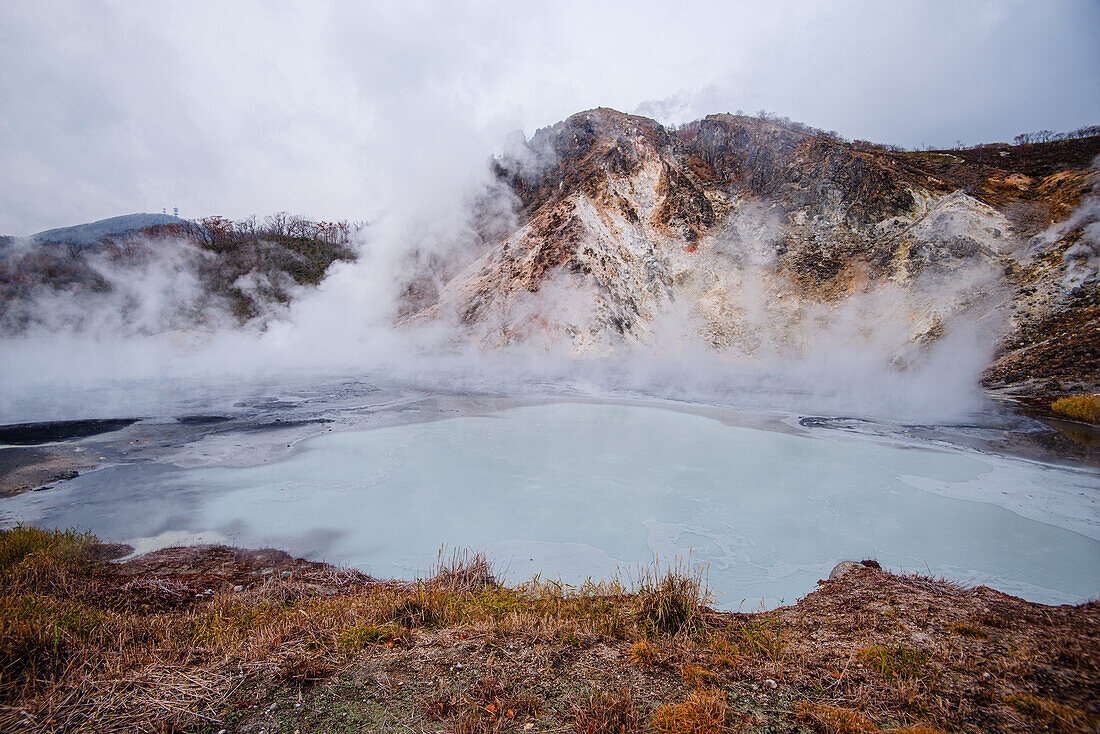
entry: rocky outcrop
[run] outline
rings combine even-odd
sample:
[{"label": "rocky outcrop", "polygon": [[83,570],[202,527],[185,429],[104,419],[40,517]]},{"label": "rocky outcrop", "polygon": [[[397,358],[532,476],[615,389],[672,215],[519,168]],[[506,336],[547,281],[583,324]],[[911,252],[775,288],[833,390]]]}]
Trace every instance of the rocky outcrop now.
[{"label": "rocky outcrop", "polygon": [[[717,115],[671,130],[647,118],[597,108],[542,130],[495,162],[496,174],[514,190],[521,206],[520,226],[449,280],[431,303],[403,311],[407,319],[454,318],[486,345],[496,347],[522,342],[567,346],[574,351],[599,353],[620,347],[657,347],[669,338],[689,340],[748,357],[800,350],[831,328],[873,334],[876,344],[888,342],[884,358],[900,365],[962,323],[979,323],[1002,347],[988,380],[1045,379],[1044,365],[1015,356],[1034,350],[1051,330],[1072,321],[1070,341],[1095,324],[1096,271],[1087,269],[1067,288],[1063,255],[1081,235],[1069,233],[1040,249],[1028,240],[1077,208],[1098,176],[1084,168],[1090,150],[1100,151],[1100,138],[1088,138],[1060,151],[1070,169],[1059,168],[1042,146],[1008,146],[992,159],[969,151],[924,153],[861,148],[804,127],[735,115]],[[1087,338],[1078,347],[1053,350],[1100,362]],[[1095,381],[1095,375],[1077,370],[1076,383]]]}]

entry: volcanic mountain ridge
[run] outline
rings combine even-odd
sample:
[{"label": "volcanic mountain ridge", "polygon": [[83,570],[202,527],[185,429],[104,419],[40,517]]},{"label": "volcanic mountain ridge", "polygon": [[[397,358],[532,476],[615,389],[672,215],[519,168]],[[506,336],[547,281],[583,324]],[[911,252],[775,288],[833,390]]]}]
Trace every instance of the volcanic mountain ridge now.
[{"label": "volcanic mountain ridge", "polygon": [[455,318],[486,347],[529,343],[596,355],[625,346],[662,352],[697,343],[747,359],[798,355],[840,335],[844,343],[874,342],[897,368],[917,363],[930,346],[951,335],[987,341],[998,350],[984,377],[986,384],[1024,393],[1096,389],[1100,382],[1100,322],[1097,237],[1088,235],[1100,179],[1093,161],[1100,151],[1100,136],[1023,146],[996,145],[957,151],[915,152],[851,143],[797,124],[722,113],[672,129],[649,119],[602,108],[580,113],[539,132],[494,161],[495,173],[519,199],[519,227],[467,264],[453,265],[445,277],[427,271],[404,292],[403,322]]}]

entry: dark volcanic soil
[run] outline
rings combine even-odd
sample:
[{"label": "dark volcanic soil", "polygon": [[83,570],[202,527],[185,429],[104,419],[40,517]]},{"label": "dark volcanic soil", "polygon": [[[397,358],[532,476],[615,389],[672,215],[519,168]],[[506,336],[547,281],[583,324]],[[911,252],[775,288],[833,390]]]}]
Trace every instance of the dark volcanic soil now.
[{"label": "dark volcanic soil", "polygon": [[14,424],[0,426],[0,442],[15,445],[34,445],[61,440],[86,437],[118,430],[137,422],[138,418],[128,418],[124,419],[93,419]]},{"label": "dark volcanic soil", "polygon": [[12,447],[0,450],[0,498],[14,495],[37,488],[47,488],[50,484],[74,478],[81,472],[94,467],[94,462],[65,449]]}]

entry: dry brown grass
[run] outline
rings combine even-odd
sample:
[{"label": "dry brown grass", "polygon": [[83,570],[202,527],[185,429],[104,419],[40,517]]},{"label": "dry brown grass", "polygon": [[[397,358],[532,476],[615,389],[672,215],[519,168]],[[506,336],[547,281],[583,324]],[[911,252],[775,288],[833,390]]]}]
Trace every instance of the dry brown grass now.
[{"label": "dry brown grass", "polygon": [[705,688],[713,686],[718,683],[718,675],[697,665],[691,664],[682,665],[680,669],[681,676],[686,684],[692,688]]},{"label": "dry brown grass", "polygon": [[571,706],[571,730],[577,734],[640,734],[646,730],[647,718],[646,709],[636,701],[634,694],[629,688],[622,688],[615,692],[596,691]]},{"label": "dry brown grass", "polygon": [[455,734],[493,734],[519,728],[539,712],[541,705],[536,698],[526,694],[492,676],[484,676],[460,693],[442,690],[424,702],[424,707],[430,718],[447,721]]},{"label": "dry brown grass", "polygon": [[637,606],[638,623],[644,631],[659,634],[693,634],[705,626],[711,598],[703,579],[704,570],[680,560],[675,567],[670,565],[662,572],[656,559],[651,568],[641,570],[635,583],[634,593]]},{"label": "dry brown grass", "polygon": [[1005,702],[1029,719],[1054,724],[1062,724],[1078,730],[1086,730],[1094,728],[1097,723],[1097,719],[1086,712],[1026,693],[1019,693],[1009,696]]},{"label": "dry brown grass", "polygon": [[874,645],[859,651],[859,656],[862,660],[886,679],[899,680],[905,681],[924,678],[934,674],[929,668],[930,655],[922,650],[911,649],[901,645]]},{"label": "dry brown grass", "polygon": [[631,647],[630,655],[630,659],[637,664],[646,666],[653,664],[655,657],[655,653],[652,645],[645,640],[640,640]]},{"label": "dry brown grass", "polygon": [[953,625],[952,630],[957,634],[961,636],[973,639],[989,639],[989,634],[983,630],[973,625],[961,623]]},{"label": "dry brown grass", "polygon": [[[246,551],[177,549],[163,556],[116,565],[97,564],[82,542],[37,531],[13,538],[0,534],[0,547],[17,548],[0,575],[0,731],[198,731],[236,726],[240,704],[345,689],[352,670],[367,665],[378,678],[379,707],[398,705],[414,730],[429,716],[449,731],[482,732],[575,727],[596,732],[602,720],[613,726],[674,732],[727,731],[752,724],[731,714],[725,695],[761,708],[766,722],[790,727],[792,700],[813,701],[797,709],[798,721],[819,731],[874,731],[874,722],[889,722],[908,734],[1012,732],[1021,728],[1087,731],[1091,691],[1099,673],[1100,606],[1042,607],[984,589],[967,589],[932,579],[867,570],[824,585],[796,606],[753,614],[719,614],[707,607],[701,585],[650,572],[644,598],[617,580],[573,586],[537,579],[510,589],[495,582],[483,560],[446,564],[423,582],[383,582],[305,562],[285,562],[283,572],[271,572],[269,557],[230,571],[232,578],[218,586],[215,573]],[[663,592],[667,609],[688,609],[677,624],[657,625],[652,599]],[[1058,676],[1057,692],[1034,696],[1036,676]],[[610,696],[590,693],[599,684],[610,688]]]},{"label": "dry brown grass", "polygon": [[683,702],[662,707],[655,712],[652,721],[652,727],[657,734],[722,734],[734,731],[738,721],[731,711],[724,693],[720,690],[693,690]]},{"label": "dry brown grass", "polygon": [[858,651],[857,658],[880,677],[878,688],[879,696],[889,708],[924,717],[936,717],[947,713],[942,695],[938,695],[938,686],[940,682],[940,673],[932,661],[932,654],[925,650],[912,648],[902,644],[876,644]]},{"label": "dry brown grass", "polygon": [[[311,686],[331,675],[362,649],[375,645],[398,646],[409,643],[411,630],[463,626],[499,634],[520,634],[566,646],[596,636],[640,638],[638,602],[617,581],[573,587],[537,579],[513,589],[499,586],[484,555],[457,553],[437,565],[431,578],[417,583],[366,583],[361,576],[324,570],[306,580],[296,573],[266,575],[242,592],[199,593],[175,579],[106,577],[86,561],[94,537],[19,528],[0,534],[2,594],[0,598],[0,705],[19,706],[0,714],[0,728],[13,717],[30,730],[80,730],[96,722],[100,731],[158,731],[212,722],[232,689],[258,677],[271,676],[282,685]],[[520,700],[497,712],[465,707],[453,722],[462,731],[497,730],[509,721]],[[648,590],[649,598],[699,600],[695,581],[682,582],[670,573]],[[678,630],[694,622],[700,610],[671,601]],[[152,611],[139,614],[129,599],[139,596]],[[320,587],[327,583],[339,588],[338,594]]]},{"label": "dry brown grass", "polygon": [[736,626],[732,635],[733,648],[742,654],[752,657],[756,657],[775,662],[780,661],[783,657],[788,644],[788,636],[785,632],[781,620],[767,617],[761,617],[748,621],[739,621]]},{"label": "dry brown grass", "polygon": [[74,530],[58,531],[50,531],[28,526],[20,525],[0,533],[0,574],[9,574],[37,566],[71,567],[87,554],[96,541],[94,536]]},{"label": "dry brown grass", "polygon": [[1090,423],[1100,423],[1100,395],[1088,394],[1061,398],[1051,403],[1051,410],[1055,413],[1074,420]]},{"label": "dry brown grass", "polygon": [[796,716],[799,720],[812,725],[816,730],[826,734],[873,734],[880,731],[877,724],[860,713],[849,709],[831,705],[802,702],[796,708]]},{"label": "dry brown grass", "polygon": [[433,587],[453,592],[471,593],[499,586],[492,570],[491,563],[483,552],[455,549],[448,558],[441,548],[436,564],[432,570],[432,574],[427,583]]}]

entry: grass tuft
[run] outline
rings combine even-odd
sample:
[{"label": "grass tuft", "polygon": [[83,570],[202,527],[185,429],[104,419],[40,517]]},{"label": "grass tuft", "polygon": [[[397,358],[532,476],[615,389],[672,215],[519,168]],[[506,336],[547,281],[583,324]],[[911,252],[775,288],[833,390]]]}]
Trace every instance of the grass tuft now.
[{"label": "grass tuft", "polygon": [[655,654],[652,646],[646,640],[640,640],[632,646],[630,654],[630,659],[634,662],[638,664],[647,666],[653,664],[655,658]]},{"label": "grass tuft", "polygon": [[973,623],[1001,630],[1008,629],[1010,625],[1008,620],[1002,616],[987,612],[973,615],[970,619]]},{"label": "grass tuft", "polygon": [[713,658],[712,663],[715,667],[722,669],[737,669],[740,665],[739,661],[735,656],[727,655],[718,655]]},{"label": "grass tuft", "polygon": [[637,611],[638,622],[643,631],[650,633],[668,634],[693,633],[700,630],[703,625],[705,611],[710,600],[710,594],[703,580],[702,569],[681,562],[676,568],[670,566],[663,574],[655,562],[652,569],[643,570],[636,585]]},{"label": "grass tuft", "polygon": [[801,721],[812,725],[817,730],[825,734],[872,734],[880,731],[877,724],[861,714],[852,710],[830,705],[801,702],[796,708],[796,718]]},{"label": "grass tuft", "polygon": [[397,603],[393,610],[391,620],[407,628],[420,627],[434,628],[445,624],[450,615],[453,599],[424,583],[418,583],[416,592],[407,596]]},{"label": "grass tuft", "polygon": [[740,621],[735,638],[735,642],[741,651],[751,656],[776,661],[781,659],[788,642],[783,630],[781,621],[777,619],[760,618],[748,624]]},{"label": "grass tuft", "polygon": [[718,681],[718,675],[697,665],[687,664],[680,668],[681,675],[686,684],[693,688],[704,688],[715,685]]},{"label": "grass tuft", "polygon": [[652,728],[658,734],[720,734],[733,731],[734,717],[723,692],[715,690],[694,690],[683,702],[666,706],[657,710],[652,719]]},{"label": "grass tuft", "polygon": [[356,649],[368,647],[373,645],[391,643],[396,639],[406,637],[408,633],[407,629],[391,624],[378,625],[367,623],[362,623],[348,628],[341,633],[339,639],[339,646],[343,648]]},{"label": "grass tuft", "polygon": [[499,586],[487,556],[481,552],[474,552],[467,549],[455,549],[449,558],[445,557],[442,548],[436,563],[432,570],[432,575],[427,583],[432,587],[449,591],[471,593]]},{"label": "grass tuft", "polygon": [[646,712],[636,701],[633,692],[628,688],[623,688],[614,693],[596,691],[571,706],[571,729],[578,734],[639,734],[646,730]]},{"label": "grass tuft", "polygon": [[335,670],[334,666],[324,659],[308,655],[296,655],[283,659],[280,663],[278,672],[281,679],[286,682],[302,687],[309,687],[330,677]]}]

